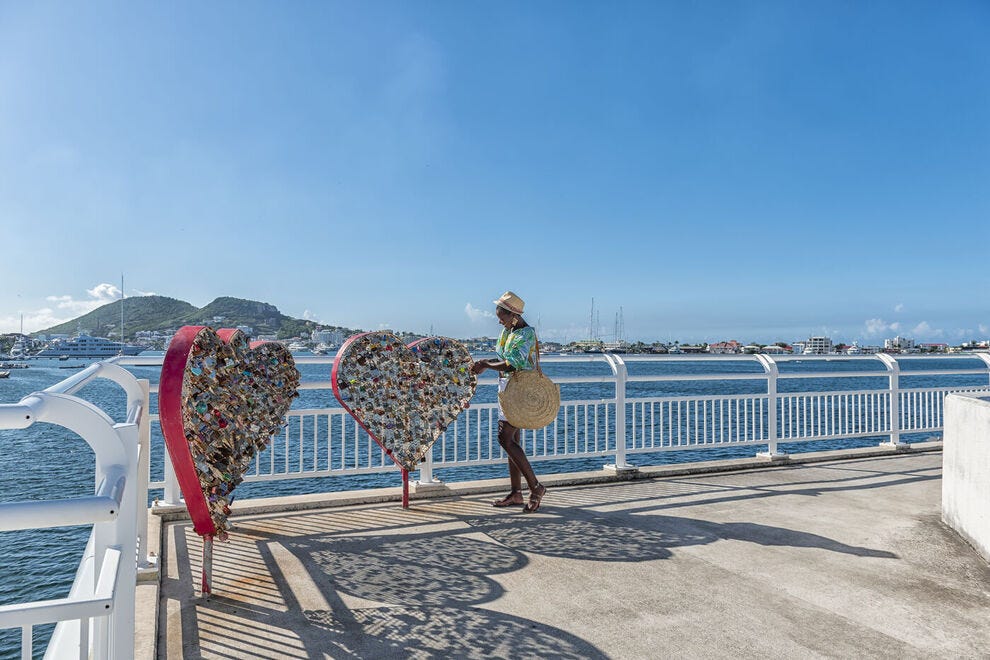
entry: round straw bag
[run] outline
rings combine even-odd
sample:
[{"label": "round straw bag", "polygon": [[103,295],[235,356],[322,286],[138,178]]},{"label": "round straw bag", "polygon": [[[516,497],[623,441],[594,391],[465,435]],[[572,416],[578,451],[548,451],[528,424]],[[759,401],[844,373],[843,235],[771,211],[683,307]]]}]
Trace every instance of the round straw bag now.
[{"label": "round straw bag", "polygon": [[542,429],[556,419],[560,405],[560,387],[542,373],[539,363],[539,345],[537,340],[536,349],[536,368],[532,370],[524,370],[512,372],[504,391],[499,393],[499,404],[508,423],[517,428],[526,429]]}]

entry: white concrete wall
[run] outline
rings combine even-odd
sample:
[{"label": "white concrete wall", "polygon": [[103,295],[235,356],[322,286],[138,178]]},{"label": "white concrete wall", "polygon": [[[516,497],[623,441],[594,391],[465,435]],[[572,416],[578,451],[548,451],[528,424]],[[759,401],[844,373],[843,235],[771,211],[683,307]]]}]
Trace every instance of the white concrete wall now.
[{"label": "white concrete wall", "polygon": [[980,398],[962,395],[950,395],[946,397],[943,454],[942,510],[943,520],[971,544],[986,560],[990,562],[990,397]]}]

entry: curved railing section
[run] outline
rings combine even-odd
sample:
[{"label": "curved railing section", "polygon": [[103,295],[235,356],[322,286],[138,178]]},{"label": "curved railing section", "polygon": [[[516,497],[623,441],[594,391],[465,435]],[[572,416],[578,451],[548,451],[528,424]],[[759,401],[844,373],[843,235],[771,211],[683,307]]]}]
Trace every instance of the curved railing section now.
[{"label": "curved railing section", "polygon": [[[110,363],[98,363],[43,391],[31,394],[14,404],[0,404],[0,429],[13,430],[26,429],[38,423],[54,424],[77,434],[92,448],[95,458],[95,487],[93,496],[50,500],[0,503],[0,532],[91,524],[93,528],[68,597],[0,606],[0,628],[21,628],[21,657],[33,658],[33,626],[49,623],[58,623],[45,657],[104,658],[128,658],[134,655],[135,585],[139,564],[147,567],[147,485],[150,426],[147,413],[149,394],[148,381],[139,381],[124,368]],[[127,395],[126,420],[116,424],[104,411],[74,394],[82,387],[100,377],[119,383]]]}]

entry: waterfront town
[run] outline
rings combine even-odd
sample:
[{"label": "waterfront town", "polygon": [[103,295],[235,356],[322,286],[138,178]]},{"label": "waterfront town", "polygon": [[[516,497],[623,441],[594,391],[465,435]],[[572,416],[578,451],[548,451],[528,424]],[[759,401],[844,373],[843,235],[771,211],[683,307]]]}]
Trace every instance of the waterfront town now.
[{"label": "waterfront town", "polygon": [[[812,336],[806,339],[788,342],[779,341],[770,344],[746,343],[733,339],[708,343],[623,341],[608,341],[598,338],[567,342],[541,341],[541,350],[547,354],[661,354],[684,355],[697,354],[720,355],[760,354],[793,355],[866,355],[879,353],[898,354],[947,354],[990,351],[990,340],[969,340],[958,344],[917,342],[913,339],[899,336],[888,338],[875,345],[860,345],[856,340],[849,344],[826,336]],[[22,359],[34,357],[55,357],[72,354],[71,348],[80,336],[93,339],[85,335],[51,334],[26,335],[19,333],[0,334],[0,359]],[[359,332],[336,327],[318,327],[307,334],[288,337],[259,333],[251,326],[237,325],[237,329],[255,341],[281,341],[294,353],[307,352],[319,355],[333,354],[350,335]],[[165,351],[175,331],[137,331],[125,346],[127,354],[137,354],[144,351]],[[474,337],[461,340],[471,352],[490,352],[494,350],[496,337]],[[401,331],[394,333],[408,343],[427,335]],[[95,338],[119,348],[118,334],[111,330],[106,338]],[[226,320],[218,316],[208,321],[219,327]]]}]

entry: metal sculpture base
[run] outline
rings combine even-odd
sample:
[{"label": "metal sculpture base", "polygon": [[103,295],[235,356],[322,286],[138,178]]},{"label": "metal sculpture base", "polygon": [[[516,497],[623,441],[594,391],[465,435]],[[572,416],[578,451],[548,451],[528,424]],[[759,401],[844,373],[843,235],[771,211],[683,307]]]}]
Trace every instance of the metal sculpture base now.
[{"label": "metal sculpture base", "polygon": [[212,568],[213,540],[213,536],[203,536],[203,554],[201,584],[201,594],[208,599],[212,592],[211,586],[212,582]]}]

